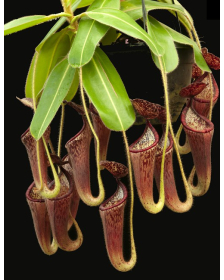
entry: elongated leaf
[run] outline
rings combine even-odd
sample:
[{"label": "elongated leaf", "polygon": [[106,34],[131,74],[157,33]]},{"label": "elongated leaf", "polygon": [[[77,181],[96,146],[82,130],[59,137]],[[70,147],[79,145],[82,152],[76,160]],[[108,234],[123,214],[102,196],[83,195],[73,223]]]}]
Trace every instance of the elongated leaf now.
[{"label": "elongated leaf", "polygon": [[93,57],[90,62],[83,67],[83,83],[85,90],[91,101],[96,108],[102,120],[107,127],[112,130],[119,131],[126,130],[134,123],[135,119],[135,113],[122,81],[119,75],[111,62],[104,52],[98,47]]},{"label": "elongated leaf", "polygon": [[104,24],[112,27],[128,35],[133,37],[144,41],[155,55],[163,55],[158,50],[156,46],[156,44],[147,32],[143,29],[129,16],[125,13],[119,10],[111,9],[107,8],[103,8],[101,9],[97,9],[93,11],[87,12],[86,11],[86,15],[93,19],[94,19]]},{"label": "elongated leaf", "polygon": [[88,7],[87,11],[91,11],[99,8],[109,8],[120,9],[120,1],[114,0],[96,0]]},{"label": "elongated leaf", "polygon": [[82,8],[90,5],[95,1],[93,0],[81,0],[80,5],[79,3],[78,8]]},{"label": "elongated leaf", "polygon": [[35,71],[36,65],[38,59],[39,53],[35,52],[32,59],[29,70],[27,77],[25,88],[25,96],[28,97],[28,95],[31,99],[33,96],[34,95],[36,97],[38,93],[34,91],[34,86],[35,88],[34,82],[31,81],[35,81],[35,78],[34,78],[36,75]]},{"label": "elongated leaf", "polygon": [[66,30],[66,33],[69,37],[71,43],[72,43],[75,35],[74,31],[73,31],[68,27],[67,27],[64,29],[62,30]]},{"label": "elongated leaf", "polygon": [[[63,17],[59,19],[56,23],[49,31],[44,38],[36,48],[36,51],[39,51],[40,48],[44,41],[45,41],[61,27],[66,21],[67,20],[66,17]],[[81,5],[82,0],[73,0],[72,9],[73,13],[79,5],[80,3]]]},{"label": "elongated leaf", "polygon": [[68,6],[71,5],[73,1],[72,0],[68,0],[66,4],[66,7],[70,7]]},{"label": "elongated leaf", "polygon": [[[43,47],[45,43],[50,37],[56,33],[57,32],[53,33],[44,40],[40,41],[42,42],[40,43],[39,44],[35,49],[35,51],[39,53],[40,52],[42,47]],[[66,27],[60,31],[62,33],[63,31],[63,33],[68,35],[70,39],[71,42],[71,38],[74,37],[74,32],[70,31],[72,30],[68,28],[68,26]]]},{"label": "elongated leaf", "polygon": [[102,45],[110,45],[114,42],[115,42],[118,37],[119,36],[117,31],[113,28],[110,28],[106,34],[102,39],[101,41]]},{"label": "elongated leaf", "polygon": [[[169,33],[167,31],[157,20],[150,16],[148,16],[149,24],[150,22],[150,27],[155,35],[155,37],[159,42],[164,49],[165,51],[163,55],[162,56],[162,60],[165,72],[167,73],[171,72],[178,66],[178,62],[179,60],[176,48],[173,40]],[[160,69],[160,67],[157,56],[155,56],[152,52],[152,56],[155,63],[158,68]]]},{"label": "elongated leaf", "polygon": [[67,94],[65,98],[66,101],[71,101],[73,99],[77,92],[79,85],[79,75],[78,71],[76,71],[74,76],[73,81]]},{"label": "elongated leaf", "polygon": [[71,86],[75,73],[77,70],[69,65],[67,59],[65,59],[56,66],[51,73],[41,97],[35,114],[31,123],[30,129],[31,133],[37,141],[43,134],[55,115],[62,102],[66,96]]},{"label": "elongated leaf", "polygon": [[212,72],[211,71],[204,59],[202,54],[196,43],[189,38],[184,35],[179,33],[175,31],[169,27],[163,24],[162,24],[168,32],[174,41],[179,43],[189,45],[193,47],[195,62],[198,66],[198,67],[204,71],[208,72]]},{"label": "elongated leaf", "polygon": [[[161,44],[161,43],[158,38],[157,38],[153,29],[152,27],[151,29],[151,25],[148,19],[148,15],[146,18],[147,32],[149,34],[153,41],[156,45],[158,51],[164,55],[165,50]],[[158,57],[155,55],[151,52],[154,57]]]},{"label": "elongated leaf", "polygon": [[36,97],[43,87],[50,73],[57,63],[63,59],[67,54],[70,48],[70,39],[66,34],[64,30],[55,34],[54,34],[46,40],[41,49],[40,52],[35,54],[31,64],[28,74],[25,89],[25,93],[26,97],[31,98],[34,96]]},{"label": "elongated leaf", "polygon": [[36,48],[35,50],[38,52],[39,52],[45,41],[51,36],[66,22],[66,18],[64,17],[63,17],[59,19],[56,23],[50,30],[44,38],[39,44]]},{"label": "elongated leaf", "polygon": [[[184,14],[177,11],[178,17],[181,22],[188,30],[192,30],[192,27],[194,23],[193,24],[193,20],[191,16],[187,10],[176,0],[174,0],[175,5],[179,5],[180,7],[184,9]],[[172,0],[156,0],[160,2],[172,4]],[[171,13],[175,16],[176,16],[176,13],[174,11],[170,10]]]},{"label": "elongated leaf", "polygon": [[[84,18],[80,20],[78,31],[72,45],[69,55],[68,59],[70,64],[74,67],[80,67],[84,65],[89,62],[93,55],[96,47],[100,40],[102,39],[109,29],[109,27],[89,18]],[[92,5],[88,9],[89,12],[95,9],[105,7],[119,9],[120,5],[120,0],[95,0]]]},{"label": "elongated leaf", "polygon": [[[135,20],[136,20],[140,19],[143,15],[142,14],[142,6],[141,1],[143,0],[129,0],[131,1],[127,1],[121,2],[121,10],[125,12],[131,17]],[[155,1],[145,0],[145,7],[147,12],[158,9],[161,9],[166,10],[180,12],[178,13],[183,14],[185,13],[184,8],[183,8],[179,5],[170,4],[157,2]]]},{"label": "elongated leaf", "polygon": [[60,13],[58,14],[53,14],[48,16],[42,15],[38,15],[22,17],[23,18],[16,19],[5,24],[4,27],[4,35],[8,35],[34,26],[51,20],[61,17],[69,15],[65,13]]},{"label": "elongated leaf", "polygon": [[81,20],[77,34],[74,40],[68,57],[70,65],[73,67],[80,67],[84,65],[89,62],[93,55],[96,47],[99,42],[106,33],[108,31],[109,27],[102,24],[91,19],[87,19],[85,20]]},{"label": "elongated leaf", "polygon": [[183,8],[185,12],[185,16],[189,23],[190,21],[190,24],[193,24],[193,20],[189,12],[183,7],[179,1],[175,0],[174,1],[174,2],[177,6],[178,5]]}]

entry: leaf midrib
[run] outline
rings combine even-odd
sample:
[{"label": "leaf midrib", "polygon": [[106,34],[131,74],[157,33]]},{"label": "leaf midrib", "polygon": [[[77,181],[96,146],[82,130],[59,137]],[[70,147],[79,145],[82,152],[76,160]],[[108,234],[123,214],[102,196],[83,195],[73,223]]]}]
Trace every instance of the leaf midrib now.
[{"label": "leaf midrib", "polygon": [[[119,116],[118,112],[114,103],[109,93],[105,83],[101,74],[98,67],[97,66],[96,61],[95,63],[94,57],[92,60],[95,68],[96,68],[97,73],[98,73],[103,85],[110,100],[116,114],[119,122],[121,126],[122,130],[123,132],[124,130],[123,124]],[[109,79],[108,76],[107,79]],[[106,73],[105,74],[107,77]]]},{"label": "leaf midrib", "polygon": [[[110,14],[101,12],[102,13],[98,12],[85,12],[88,14],[93,13],[91,14],[96,14],[109,16],[116,19],[121,21],[128,25],[139,32],[140,33],[149,41],[150,41],[150,42],[154,47],[156,50],[156,47],[148,36],[147,36],[140,30],[134,26],[123,20],[118,17],[115,16]],[[155,55],[159,56],[161,55],[157,52],[157,54]]]},{"label": "leaf midrib", "polygon": [[53,50],[53,53],[51,57],[50,63],[47,71],[47,78],[50,72],[51,65],[55,54],[56,52],[56,50],[62,37],[65,35],[63,32],[56,42],[55,46]]},{"label": "leaf midrib", "polygon": [[31,84],[32,82],[32,98],[35,99],[36,99],[35,88],[35,78],[36,72],[37,62],[39,55],[38,51],[37,53],[36,51],[36,56],[35,58],[33,70]]},{"label": "leaf midrib", "polygon": [[84,43],[83,46],[80,58],[80,64],[79,62],[80,66],[82,63],[82,59],[83,55],[87,40],[92,29],[95,22],[95,20],[93,20],[92,24],[89,30]]},{"label": "leaf midrib", "polygon": [[[26,24],[28,24],[34,21],[38,21],[38,20],[42,21],[43,19],[45,21],[49,20],[54,19],[65,16],[67,14],[65,13],[57,13],[59,14],[54,14],[46,16],[47,15],[37,15],[35,16],[39,16],[43,18],[40,18],[28,21],[24,23],[22,23],[18,25],[10,27],[4,30],[6,31],[11,29],[20,27]],[[25,16],[21,18],[21,19],[23,18],[27,18],[32,17],[34,16]],[[6,28],[8,23],[4,25]],[[41,22],[36,25],[43,23]]]},{"label": "leaf midrib", "polygon": [[[85,47],[86,47],[86,43],[90,33],[92,29],[94,24],[95,24],[96,20],[93,20],[93,22],[87,35],[84,43],[83,46],[80,58],[80,66],[82,63],[82,59]],[[100,7],[98,8],[102,8],[104,4],[106,1],[107,0],[104,0]]]},{"label": "leaf midrib", "polygon": [[[71,65],[68,65],[65,72],[62,77],[61,82],[60,82],[58,87],[56,91],[56,94],[55,94],[52,102],[45,117],[39,130],[41,133],[42,127],[43,127],[46,120],[53,105],[57,95],[62,83],[63,83],[63,81],[67,73],[70,66]],[[38,137],[39,139],[39,135],[38,133]]]},{"label": "leaf midrib", "polygon": [[[148,9],[150,10],[162,9],[165,10],[163,9],[167,10],[167,8],[163,7],[155,6],[154,5],[152,9],[151,8],[150,6],[150,9],[148,5],[146,5],[147,11]],[[142,9],[141,7],[133,7],[135,8],[125,9],[123,11],[127,12],[135,10]],[[168,10],[170,10],[182,13],[183,14],[184,14],[183,12],[176,8],[171,8]]]}]

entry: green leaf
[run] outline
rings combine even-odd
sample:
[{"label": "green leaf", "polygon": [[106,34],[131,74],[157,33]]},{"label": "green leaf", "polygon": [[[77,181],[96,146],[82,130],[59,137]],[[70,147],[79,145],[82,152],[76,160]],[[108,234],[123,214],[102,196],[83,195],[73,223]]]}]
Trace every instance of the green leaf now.
[{"label": "green leaf", "polygon": [[177,6],[178,5],[184,9],[185,15],[186,18],[191,25],[193,25],[193,20],[189,12],[183,7],[179,1],[175,0],[174,1],[174,2]]},{"label": "green leaf", "polygon": [[55,34],[54,34],[45,41],[39,53],[36,52],[31,63],[27,78],[25,89],[25,93],[26,97],[31,98],[35,95],[35,98],[42,89],[50,73],[57,63],[63,59],[67,54],[70,48],[70,39],[66,34],[64,30]]},{"label": "green leaf", "polygon": [[106,8],[102,8],[104,9],[97,9],[93,11],[87,12],[86,11],[86,15],[93,19],[94,19],[104,24],[112,27],[130,36],[141,40],[145,42],[149,47],[154,54],[158,56],[162,55],[162,53],[160,53],[156,47],[156,43],[154,42],[152,37],[133,20],[130,16],[123,12],[119,10],[112,9]]},{"label": "green leaf", "polygon": [[[45,43],[52,35],[56,34],[57,33],[53,33],[45,39],[40,42],[42,43],[38,43],[40,44],[35,48],[35,51],[39,53],[41,50],[41,49]],[[62,34],[62,31],[65,35],[66,33],[68,37],[69,36],[71,42],[71,33],[72,33],[74,37],[74,32],[70,31],[72,30],[67,27],[66,27],[60,31]]]},{"label": "green leaf", "polygon": [[211,71],[204,59],[202,54],[196,43],[189,38],[184,35],[179,33],[175,31],[169,27],[161,23],[165,28],[168,32],[174,41],[179,43],[192,46],[193,48],[195,60],[195,62],[198,66],[198,67],[204,71],[208,72],[212,72]]},{"label": "green leaf", "polygon": [[101,41],[102,45],[110,45],[114,42],[115,42],[118,37],[119,36],[117,31],[113,28],[110,28],[106,34]]},{"label": "green leaf", "polygon": [[[68,59],[70,64],[74,67],[80,67],[88,63],[91,59],[99,42],[105,35],[109,29],[109,27],[89,18],[82,18],[79,24],[79,27],[71,48]],[[119,9],[120,5],[120,0],[95,0],[92,5],[88,9],[89,12],[97,8],[105,7]]]},{"label": "green leaf", "polygon": [[115,68],[106,55],[98,46],[93,57],[90,62],[83,67],[83,85],[88,96],[96,108],[102,120],[107,127],[112,130],[117,131],[122,131],[126,130],[134,123],[135,119],[135,113],[122,81],[120,77]]},{"label": "green leaf", "polygon": [[25,29],[54,19],[65,16],[69,16],[68,15],[67,13],[61,13],[57,14],[53,14],[48,16],[42,15],[38,15],[22,17],[23,18],[16,19],[5,24],[4,27],[4,35],[8,35]]},{"label": "green leaf", "polygon": [[66,27],[62,30],[65,30],[67,35],[69,36],[70,42],[71,43],[72,43],[75,35],[74,31],[73,31],[68,27]]},{"label": "green leaf", "polygon": [[67,0],[66,7],[70,7],[68,6],[71,5],[73,1],[71,0]]},{"label": "green leaf", "polygon": [[91,5],[87,10],[87,11],[91,11],[99,8],[109,8],[120,9],[120,0],[95,0]]},{"label": "green leaf", "polygon": [[30,129],[31,133],[36,140],[40,139],[54,117],[56,113],[67,94],[70,88],[74,78],[75,73],[77,70],[69,65],[67,59],[65,59],[56,66],[51,73],[49,78],[47,81],[39,103],[36,111],[31,123]]},{"label": "green leaf", "polygon": [[72,67],[80,67],[84,65],[90,61],[94,53],[96,47],[99,42],[106,33],[108,31],[109,27],[90,19],[84,19],[86,20],[81,20],[79,26],[78,31],[73,42],[71,49],[68,56],[69,62]]},{"label": "green leaf", "polygon": [[[178,0],[174,0],[174,4],[178,5],[184,9],[186,17],[189,17],[189,19],[193,24],[193,20],[190,14],[183,6]],[[173,0],[169,0],[167,1],[171,1]]]},{"label": "green leaf", "polygon": [[[131,1],[127,1],[121,2],[121,10],[125,12],[131,17],[135,20],[142,18],[142,7],[141,0],[129,0]],[[164,3],[154,2],[156,1],[145,0],[145,7],[147,12],[158,9],[163,9],[171,11],[175,11],[183,14],[185,13],[185,9],[178,5]]]},{"label": "green leaf", "polygon": [[76,71],[74,76],[73,81],[69,90],[65,98],[66,101],[71,101],[73,99],[77,92],[79,85],[79,75],[78,71]]},{"label": "green leaf", "polygon": [[[168,73],[173,71],[178,65],[179,60],[176,48],[172,38],[168,32],[157,20],[150,16],[148,16],[149,23],[150,25],[149,27],[155,35],[155,37],[159,42],[165,51],[163,55],[162,56],[162,60],[165,72]],[[160,69],[158,58],[152,53],[152,56],[155,63],[158,68]]]},{"label": "green leaf", "polygon": [[[78,8],[82,8],[90,5],[95,1],[93,0],[82,0],[78,6]],[[74,3],[74,0],[73,1]]]},{"label": "green leaf", "polygon": [[66,18],[64,17],[63,17],[59,19],[56,23],[50,30],[44,38],[35,49],[38,53],[39,52],[44,42],[51,36],[66,22]]},{"label": "green leaf", "polygon": [[[177,10],[178,17],[181,22],[188,30],[192,30],[192,26],[194,25],[193,20],[191,16],[187,10],[176,0],[174,0],[175,5],[177,5],[181,7],[184,11],[184,13],[179,13]],[[160,2],[172,4],[172,0],[156,0]],[[175,16],[176,16],[176,13],[174,11],[170,10],[171,13]]]},{"label": "green leaf", "polygon": [[28,97],[28,95],[31,99],[34,94],[35,97],[39,93],[34,91],[34,86],[35,88],[33,81],[35,81],[36,72],[35,74],[36,64],[38,59],[39,53],[35,52],[32,59],[29,70],[26,81],[25,90],[25,96]]},{"label": "green leaf", "polygon": [[[164,54],[164,49],[161,44],[161,43],[156,36],[154,31],[151,27],[151,25],[148,19],[148,17],[146,17],[146,21],[147,29],[148,34],[149,34],[153,41],[156,46],[157,50],[161,53]],[[152,56],[157,57],[156,55],[151,52],[152,54]],[[157,59],[158,61],[158,58]]]},{"label": "green leaf", "polygon": [[[67,18],[65,17],[63,17],[59,19],[56,23],[49,31],[44,38],[37,47],[36,50],[36,51],[40,51],[37,49],[40,48],[40,47],[43,43],[45,41],[61,27],[67,20]],[[81,2],[83,1],[79,0],[73,0],[72,9],[73,13],[74,12],[80,3]]]}]

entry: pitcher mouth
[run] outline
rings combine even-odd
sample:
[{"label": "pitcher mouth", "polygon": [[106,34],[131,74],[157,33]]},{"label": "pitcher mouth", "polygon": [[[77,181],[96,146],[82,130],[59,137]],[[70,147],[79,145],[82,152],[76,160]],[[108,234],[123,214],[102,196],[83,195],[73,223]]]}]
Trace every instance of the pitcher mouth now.
[{"label": "pitcher mouth", "polygon": [[34,188],[36,187],[35,182],[32,182],[28,189],[27,190],[25,196],[26,194],[26,197],[29,201],[42,203],[42,202],[46,201],[42,198],[36,198],[32,197],[31,193],[33,189]]},{"label": "pitcher mouth", "polygon": [[[169,141],[167,146],[166,149],[166,153],[170,151],[173,147],[173,140],[171,135],[169,132],[168,137],[168,141]],[[157,154],[156,152],[156,157],[161,156],[163,152],[163,146],[160,146],[158,143]],[[164,141],[166,139],[163,139],[163,143]],[[162,138],[161,139],[162,141]]]},{"label": "pitcher mouth", "polygon": [[113,195],[100,205],[99,210],[102,211],[106,211],[114,208],[117,207],[123,203],[127,198],[127,190],[124,184],[118,179],[117,178],[118,187],[116,191]]},{"label": "pitcher mouth", "polygon": [[[211,74],[212,81],[212,85],[214,89],[214,91],[213,102],[214,102],[218,99],[219,93],[218,85],[217,84],[215,80],[213,75]],[[210,103],[210,98],[203,98],[205,97],[201,96],[201,93],[198,95],[194,96],[194,100],[198,101],[196,102],[205,103]],[[209,73],[206,73],[204,74],[195,81],[196,82],[201,82],[205,79],[203,78],[207,78],[208,74]]]},{"label": "pitcher mouth", "polygon": [[[142,135],[130,145],[129,150],[132,153],[137,153],[149,150],[150,149],[157,145],[159,141],[159,137],[157,132],[153,126],[151,125],[149,121],[148,122],[147,120],[145,129]],[[134,148],[141,140],[144,135],[146,135],[148,130],[152,130],[151,131],[154,139],[151,140],[153,143],[150,145],[146,147],[142,148],[139,149],[138,147]]]},{"label": "pitcher mouth", "polygon": [[[184,127],[189,130],[193,131],[196,133],[207,133],[213,130],[214,128],[214,126],[212,122],[205,117],[201,115],[198,114],[194,109],[190,107],[186,107],[183,111],[181,115],[181,121]],[[187,114],[192,114],[192,118],[195,116],[194,122],[189,123],[187,116]],[[200,130],[198,129],[197,129],[196,125],[193,124],[197,123],[195,120],[197,120],[201,122]],[[191,118],[189,115],[189,119]]]},{"label": "pitcher mouth", "polygon": [[[61,186],[61,190],[57,197],[49,199],[53,201],[54,201],[66,198],[67,197],[73,192],[73,184],[70,183],[71,181],[70,179],[69,181],[69,176],[70,176],[67,171],[62,168],[64,170],[59,174],[59,178],[60,180],[60,176],[63,174],[65,175],[69,183],[69,189],[65,186]],[[40,203],[45,201],[45,199],[40,197],[40,195],[39,194],[34,192],[32,194],[33,189],[37,186],[35,186],[35,182],[32,182],[32,183],[29,187],[26,192],[26,198],[31,201],[34,202],[40,202]],[[54,181],[53,181],[49,184],[48,188],[52,190],[54,185]],[[64,191],[66,187],[66,189],[68,190]],[[63,194],[63,192],[64,192],[66,193]],[[37,198],[34,197],[37,196]],[[60,195],[61,192],[62,194]],[[39,199],[38,197],[39,195]]]},{"label": "pitcher mouth", "polygon": [[28,128],[21,136],[21,140],[30,130],[30,128]]}]

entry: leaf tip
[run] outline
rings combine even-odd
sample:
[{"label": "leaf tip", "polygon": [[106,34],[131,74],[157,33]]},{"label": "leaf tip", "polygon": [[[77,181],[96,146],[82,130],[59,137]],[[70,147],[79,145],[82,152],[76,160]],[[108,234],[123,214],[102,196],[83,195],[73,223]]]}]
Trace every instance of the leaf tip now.
[{"label": "leaf tip", "polygon": [[30,127],[30,132],[33,138],[37,141],[41,138],[42,134],[41,136],[40,132],[37,131],[39,130],[36,130],[35,126],[34,128],[32,121]]}]

